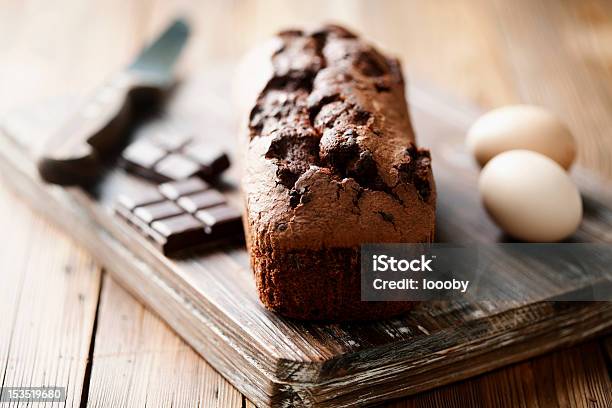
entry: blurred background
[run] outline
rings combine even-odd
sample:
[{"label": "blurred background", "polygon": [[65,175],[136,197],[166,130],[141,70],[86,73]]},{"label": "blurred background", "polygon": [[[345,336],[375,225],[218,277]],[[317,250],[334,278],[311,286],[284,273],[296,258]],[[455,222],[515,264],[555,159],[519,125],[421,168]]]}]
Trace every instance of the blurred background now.
[{"label": "blurred background", "polygon": [[456,0],[434,1],[402,0],[333,0],[313,1],[273,0],[132,1],[118,0],[93,1],[71,0],[46,1],[38,0],[1,0],[0,5],[0,112],[44,98],[64,94],[84,94],[131,60],[133,55],[177,14],[187,15],[194,27],[194,35],[184,56],[183,66],[189,71],[236,59],[250,47],[283,27],[330,21],[344,23],[402,59],[410,81],[421,81],[486,108],[512,103],[525,102],[542,105],[558,113],[569,125],[579,140],[581,163],[612,177],[612,35],[612,2],[605,0]]}]

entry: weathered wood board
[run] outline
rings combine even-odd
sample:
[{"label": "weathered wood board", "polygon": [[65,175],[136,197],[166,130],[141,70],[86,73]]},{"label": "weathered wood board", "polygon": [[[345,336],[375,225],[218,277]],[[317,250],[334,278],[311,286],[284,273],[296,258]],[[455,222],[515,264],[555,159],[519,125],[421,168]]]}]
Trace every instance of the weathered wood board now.
[{"label": "weathered wood board", "polygon": [[[190,252],[179,259],[165,258],[110,210],[119,191],[139,187],[144,181],[113,168],[92,191],[44,185],[38,178],[33,161],[38,148],[74,102],[55,102],[20,115],[7,116],[1,124],[3,131],[0,140],[0,165],[3,182],[15,189],[33,208],[51,218],[85,247],[113,274],[114,278],[158,314],[225,377],[258,406],[349,406],[366,404],[425,390],[503,366],[610,330],[612,323],[612,302],[515,303],[435,302],[424,304],[405,317],[380,322],[343,324],[308,323],[286,320],[265,310],[258,302],[245,248],[239,245],[223,246]],[[424,87],[412,86],[410,96],[411,107],[420,143],[432,148],[435,175],[439,193],[438,238],[446,242],[497,242],[505,238],[488,220],[476,195],[477,169],[463,150],[462,137],[478,111]],[[227,97],[226,75],[206,73],[182,85],[170,106],[168,115],[185,120],[205,138],[214,138],[233,150],[237,125]],[[584,195],[586,212],[584,221],[574,240],[580,242],[612,242],[612,189],[582,170],[575,174]],[[238,168],[234,166],[225,179],[229,199],[240,206],[240,197],[236,188]]]}]

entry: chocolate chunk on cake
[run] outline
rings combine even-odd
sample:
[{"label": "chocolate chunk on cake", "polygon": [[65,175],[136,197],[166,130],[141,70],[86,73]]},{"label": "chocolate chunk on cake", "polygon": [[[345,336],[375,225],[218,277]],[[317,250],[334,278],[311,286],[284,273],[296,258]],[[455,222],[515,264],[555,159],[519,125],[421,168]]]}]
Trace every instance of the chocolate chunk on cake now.
[{"label": "chocolate chunk on cake", "polygon": [[413,302],[361,302],[360,297],[360,244],[365,243],[408,242],[418,243],[431,242],[434,236],[436,195],[429,151],[417,146],[404,94],[404,83],[399,62],[384,55],[346,29],[336,26],[327,26],[314,31],[291,30],[282,32],[257,56],[251,58],[265,75],[251,76],[262,81],[249,86],[258,89],[244,131],[246,158],[242,185],[246,202],[246,237],[260,299],[267,308],[289,317],[312,320],[358,320],[391,317],[414,307]]}]

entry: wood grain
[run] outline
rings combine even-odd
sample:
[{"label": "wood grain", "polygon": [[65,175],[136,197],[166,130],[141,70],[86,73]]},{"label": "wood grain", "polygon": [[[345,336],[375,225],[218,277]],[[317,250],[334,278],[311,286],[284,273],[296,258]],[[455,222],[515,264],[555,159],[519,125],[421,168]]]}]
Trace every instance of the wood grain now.
[{"label": "wood grain", "polygon": [[96,336],[97,341],[93,356],[88,407],[134,406],[227,407],[242,407],[242,397],[240,393],[218,374],[187,345],[180,339],[156,316],[146,309],[112,280],[109,275],[105,275],[100,303],[100,311]]},{"label": "wood grain", "polygon": [[84,251],[74,247],[74,243],[60,234],[47,222],[29,212],[14,196],[10,201],[8,193],[2,185],[0,192],[0,229],[10,232],[10,236],[5,236],[0,254],[0,308],[2,317],[0,321],[0,387],[19,386],[53,386],[66,387],[67,400],[65,406],[78,407],[80,402],[99,291],[100,269]]},{"label": "wood grain", "polygon": [[483,406],[488,407],[564,407],[599,408],[609,407],[612,403],[612,387],[600,347],[597,342],[588,342],[581,346],[536,358],[530,361],[514,365],[503,370],[499,370],[482,377],[465,381],[442,389],[421,394],[416,397],[388,404],[388,408],[436,407],[440,406],[469,407]]},{"label": "wood grain", "polygon": [[608,366],[610,377],[612,377],[612,336],[607,337],[601,340],[601,345],[603,349],[604,353],[606,357],[605,360]]}]

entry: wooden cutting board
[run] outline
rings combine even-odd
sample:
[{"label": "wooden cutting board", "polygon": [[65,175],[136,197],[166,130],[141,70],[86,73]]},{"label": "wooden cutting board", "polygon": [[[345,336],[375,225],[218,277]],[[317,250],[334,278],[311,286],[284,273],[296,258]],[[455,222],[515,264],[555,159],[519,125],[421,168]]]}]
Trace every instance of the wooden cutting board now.
[{"label": "wooden cutting board", "polygon": [[[285,319],[265,310],[258,301],[245,249],[239,244],[194,251],[179,259],[165,258],[110,210],[119,191],[141,187],[144,181],[115,168],[91,191],[44,185],[38,178],[33,160],[39,148],[77,102],[66,99],[8,115],[0,125],[0,165],[3,182],[13,187],[26,202],[64,228],[73,238],[87,248],[115,278],[163,319],[228,380],[258,406],[350,406],[367,404],[422,391],[471,376],[609,331],[612,325],[612,302],[474,302],[462,301],[425,303],[403,318],[376,322],[343,324],[306,323]],[[410,104],[420,144],[432,148],[434,170],[439,194],[437,239],[446,242],[498,242],[506,239],[484,214],[476,192],[477,169],[463,149],[463,135],[479,111],[423,86],[415,85],[410,88]],[[234,151],[237,126],[228,97],[227,69],[202,74],[180,86],[167,115],[189,123],[201,137],[215,139]],[[612,188],[585,171],[574,172],[585,201],[585,220],[573,240],[579,242],[612,242]],[[228,198],[238,206],[241,202],[237,188],[238,166],[234,166],[226,177]]]}]

